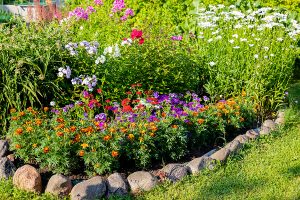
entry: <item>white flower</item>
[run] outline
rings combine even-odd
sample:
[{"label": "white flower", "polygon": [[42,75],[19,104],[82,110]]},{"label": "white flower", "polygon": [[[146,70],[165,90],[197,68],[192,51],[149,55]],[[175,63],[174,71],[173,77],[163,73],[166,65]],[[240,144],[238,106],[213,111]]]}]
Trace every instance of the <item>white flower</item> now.
[{"label": "white flower", "polygon": [[51,101],[50,104],[50,106],[55,106],[57,104],[53,101]]},{"label": "white flower", "polygon": [[259,57],[257,53],[256,55],[255,53],[254,58],[258,59],[258,57]]},{"label": "white flower", "polygon": [[233,44],[234,42],[234,40],[229,40],[229,43]]},{"label": "white flower", "polygon": [[79,26],[81,27],[78,29],[83,30],[84,29],[83,26]]},{"label": "white flower", "polygon": [[299,101],[295,100],[295,103],[298,104],[298,102]]},{"label": "white flower", "polygon": [[243,42],[247,42],[247,39],[245,38],[241,38],[240,41]]},{"label": "white flower", "polygon": [[277,41],[282,42],[283,40],[283,38],[277,38]]},{"label": "white flower", "polygon": [[220,35],[218,36],[214,39],[218,40],[222,39],[222,36]]},{"label": "white flower", "polygon": [[236,49],[239,49],[241,47],[238,46],[236,46],[232,48]]},{"label": "white flower", "polygon": [[111,54],[113,52],[113,48],[114,47],[110,46],[106,48],[105,48],[103,53],[104,55],[109,54]]},{"label": "white flower", "polygon": [[58,70],[60,72],[62,72],[64,70],[61,66]]},{"label": "white flower", "polygon": [[69,66],[66,66],[65,74],[67,79],[69,79],[71,76],[71,70]]},{"label": "white flower", "polygon": [[270,48],[265,46],[263,47],[265,51],[268,51],[269,49]]},{"label": "white flower", "polygon": [[59,77],[63,77],[64,75],[64,73],[62,72],[60,72],[56,75]]},{"label": "white flower", "polygon": [[265,59],[269,58],[267,57],[269,56],[264,56]]},{"label": "white flower", "polygon": [[253,44],[249,44],[250,47],[253,47],[255,45]]},{"label": "white flower", "polygon": [[238,38],[238,34],[233,34],[232,37],[237,38]]},{"label": "white flower", "polygon": [[106,57],[103,55],[100,56],[100,58],[99,56],[95,62],[97,64],[102,63],[100,64],[104,64],[106,60]]},{"label": "white flower", "polygon": [[271,58],[272,57],[276,56],[274,54],[270,54]]},{"label": "white flower", "polygon": [[210,39],[206,42],[210,43],[214,40],[212,39]]},{"label": "white flower", "polygon": [[216,63],[212,61],[212,62],[209,63],[210,66],[215,66],[216,64]]}]

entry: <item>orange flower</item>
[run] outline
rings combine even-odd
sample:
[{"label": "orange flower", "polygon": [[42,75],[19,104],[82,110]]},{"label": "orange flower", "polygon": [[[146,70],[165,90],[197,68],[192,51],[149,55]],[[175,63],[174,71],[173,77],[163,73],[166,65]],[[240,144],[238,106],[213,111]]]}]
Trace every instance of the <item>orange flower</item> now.
[{"label": "orange flower", "polygon": [[228,101],[227,99],[227,104],[231,106],[236,104],[236,103],[233,99],[229,99]]},{"label": "orange flower", "polygon": [[58,132],[55,134],[59,137],[61,137],[65,134],[62,132]]},{"label": "orange flower", "polygon": [[70,129],[68,128],[64,128],[64,132],[69,133],[70,131]]},{"label": "orange flower", "polygon": [[18,117],[14,117],[16,116],[12,117],[11,116],[11,120],[15,120],[13,121],[18,120]]},{"label": "orange flower", "polygon": [[222,115],[219,111],[217,114],[218,117],[221,117]]},{"label": "orange flower", "polygon": [[152,126],[151,125],[150,130],[152,130],[154,132],[155,132],[159,129],[155,126],[156,125]]},{"label": "orange flower", "polygon": [[167,115],[164,111],[161,115],[162,117],[166,117]]},{"label": "orange flower", "polygon": [[28,111],[33,111],[33,108],[32,107],[28,107],[27,110]]},{"label": "orange flower", "polygon": [[107,135],[102,138],[104,139],[102,140],[107,141],[111,139],[111,136]]},{"label": "orange flower", "polygon": [[16,149],[20,149],[21,147],[21,145],[20,144],[16,144],[15,147]]},{"label": "orange flower", "polygon": [[240,115],[240,112],[235,112],[236,115]]},{"label": "orange flower", "polygon": [[198,112],[193,112],[193,114],[191,114],[195,117],[198,116]]},{"label": "orange flower", "polygon": [[59,123],[63,123],[64,121],[64,119],[62,118],[57,118],[56,122],[57,121]]},{"label": "orange flower", "polygon": [[142,133],[142,135],[146,133],[146,131],[145,130],[141,130],[140,133],[141,135]]},{"label": "orange flower", "polygon": [[19,112],[19,116],[22,116],[20,117],[25,116],[25,112],[23,111],[21,112]]},{"label": "orange flower", "polygon": [[136,123],[132,123],[131,122],[130,127],[135,128],[136,127]]},{"label": "orange flower", "polygon": [[36,119],[35,121],[37,126],[40,126],[42,124],[42,120],[40,119]]},{"label": "orange flower", "polygon": [[222,109],[222,111],[226,114],[230,113],[228,112],[230,111],[226,109]]},{"label": "orange flower", "polygon": [[74,142],[79,142],[81,137],[80,134],[76,134],[74,140]]},{"label": "orange flower", "polygon": [[10,113],[15,113],[17,111],[15,110],[17,109],[13,108],[11,110],[10,108]]},{"label": "orange flower", "polygon": [[119,155],[118,151],[112,151],[112,157],[117,157]]},{"label": "orange flower", "polygon": [[243,89],[242,91],[242,96],[245,97],[247,95],[245,91]]},{"label": "orange flower", "polygon": [[245,120],[245,119],[241,117],[240,120],[242,122],[246,121]]},{"label": "orange flower", "polygon": [[201,119],[199,119],[196,121],[200,124],[203,124],[205,120],[200,118]]},{"label": "orange flower", "polygon": [[84,149],[88,147],[89,145],[87,143],[83,143],[82,145],[81,143],[81,147]]},{"label": "orange flower", "polygon": [[96,149],[93,147],[91,151],[94,152],[96,152]]},{"label": "orange flower", "polygon": [[84,150],[80,150],[79,152],[79,156],[82,156],[80,157],[84,156],[85,153]]},{"label": "orange flower", "polygon": [[21,135],[23,133],[23,129],[21,128],[17,128],[16,130],[16,134],[19,135]]},{"label": "orange flower", "polygon": [[25,121],[26,125],[32,124],[32,121],[26,121],[26,123]]},{"label": "orange flower", "polygon": [[219,109],[223,109],[224,107],[224,103],[220,102],[218,103],[217,104],[217,108]]},{"label": "orange flower", "polygon": [[31,127],[27,127],[26,130],[28,132],[30,132],[34,129]]},{"label": "orange flower", "polygon": [[48,153],[50,149],[48,148],[50,147],[44,147],[43,151],[44,153]]},{"label": "orange flower", "polygon": [[123,133],[126,133],[128,130],[126,128],[122,127],[121,127],[120,131]]},{"label": "orange flower", "polygon": [[112,128],[110,128],[109,131],[111,133],[115,133],[116,131],[116,129]]},{"label": "orange flower", "polygon": [[145,140],[141,137],[139,137],[139,141],[142,142]]},{"label": "orange flower", "polygon": [[150,136],[153,137],[155,136],[155,133],[150,133]]},{"label": "orange flower", "polygon": [[46,112],[49,111],[49,107],[45,107],[42,109]]},{"label": "orange flower", "polygon": [[76,127],[75,126],[71,126],[70,129],[71,132],[75,132],[76,131]]},{"label": "orange flower", "polygon": [[133,134],[129,134],[128,137],[129,140],[133,140],[135,136]]},{"label": "orange flower", "polygon": [[32,145],[33,148],[36,148],[37,146],[36,142],[35,144]]},{"label": "orange flower", "polygon": [[171,126],[172,128],[177,129],[178,127],[178,125],[175,125],[175,124]]}]

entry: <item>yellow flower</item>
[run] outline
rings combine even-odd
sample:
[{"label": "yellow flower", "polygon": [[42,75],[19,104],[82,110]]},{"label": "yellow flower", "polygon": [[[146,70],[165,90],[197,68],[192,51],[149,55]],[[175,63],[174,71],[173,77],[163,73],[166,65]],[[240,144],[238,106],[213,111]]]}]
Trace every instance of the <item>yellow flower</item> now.
[{"label": "yellow flower", "polygon": [[87,143],[83,143],[82,145],[81,143],[82,148],[84,149],[88,147],[89,145]]},{"label": "yellow flower", "polygon": [[35,144],[32,145],[33,148],[36,148],[37,146],[36,142]]}]

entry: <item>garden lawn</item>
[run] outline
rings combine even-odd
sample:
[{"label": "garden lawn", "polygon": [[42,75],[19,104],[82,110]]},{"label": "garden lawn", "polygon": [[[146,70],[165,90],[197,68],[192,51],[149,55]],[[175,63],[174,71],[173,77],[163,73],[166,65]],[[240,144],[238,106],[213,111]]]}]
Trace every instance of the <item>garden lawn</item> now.
[{"label": "garden lawn", "polygon": [[300,117],[300,83],[296,83],[289,91],[289,98],[293,106],[286,111],[287,118],[286,125],[277,132],[273,132],[272,135],[258,140],[249,145],[238,155],[228,160],[227,164],[212,172],[205,172],[197,176],[185,178],[182,182],[172,185],[165,184],[148,193],[138,196],[138,199],[196,199],[300,199]]},{"label": "garden lawn", "polygon": [[[293,86],[289,91],[289,97],[293,106],[287,110],[287,120],[286,125],[277,132],[275,132],[270,136],[261,139],[246,146],[242,152],[228,160],[227,164],[213,171],[209,171],[203,172],[197,176],[187,177],[184,180],[173,185],[168,183],[164,184],[149,192],[133,197],[124,197],[124,199],[153,199],[157,200],[162,199],[253,199],[300,199],[300,108],[299,104],[300,100],[300,83]],[[0,181],[0,191],[1,195],[0,199],[13,200],[23,199],[48,200],[58,199],[44,194],[40,196],[33,193],[29,193],[13,188],[11,179],[10,181]]]}]

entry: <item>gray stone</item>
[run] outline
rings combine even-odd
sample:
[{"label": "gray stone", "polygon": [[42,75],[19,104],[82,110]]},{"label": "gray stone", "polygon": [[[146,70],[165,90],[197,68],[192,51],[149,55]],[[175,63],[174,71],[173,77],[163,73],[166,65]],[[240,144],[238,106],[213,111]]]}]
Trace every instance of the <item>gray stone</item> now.
[{"label": "gray stone", "polygon": [[281,125],[284,124],[285,120],[284,118],[277,118],[275,121],[276,126],[277,125]]},{"label": "gray stone", "polygon": [[245,135],[240,135],[235,138],[234,140],[236,140],[240,142],[242,144],[244,144],[248,142],[249,138],[250,137],[248,137],[244,134]]},{"label": "gray stone", "polygon": [[276,128],[276,123],[275,125],[274,121],[270,120],[265,120],[262,126],[263,127],[267,127],[271,129],[271,130],[275,130]]},{"label": "gray stone", "polygon": [[71,195],[71,200],[91,200],[100,199],[106,192],[106,186],[105,181],[102,177],[98,176],[95,176],[95,177],[79,183],[75,185],[71,191],[70,197]]},{"label": "gray stone", "polygon": [[133,193],[136,193],[142,191],[149,191],[157,185],[158,181],[158,179],[152,174],[148,172],[144,171],[138,171],[129,175],[127,178],[129,185]]},{"label": "gray stone", "polygon": [[203,155],[203,156],[208,157],[210,156],[218,150],[216,149],[212,149],[212,150]]},{"label": "gray stone", "polygon": [[271,133],[271,129],[268,127],[262,126],[260,130],[260,135],[267,135]]},{"label": "gray stone", "polygon": [[260,135],[258,130],[256,129],[250,129],[252,130],[248,130],[245,135],[249,138],[251,139],[255,139],[259,137]]},{"label": "gray stone", "polygon": [[16,167],[14,165],[8,158],[4,157],[5,158],[0,158],[0,179],[9,179],[7,178],[12,177],[16,170]]},{"label": "gray stone", "polygon": [[109,195],[111,194],[118,195],[124,195],[128,193],[128,185],[125,179],[118,173],[113,173],[115,174],[111,174],[107,179],[107,187]]},{"label": "gray stone", "polygon": [[215,160],[222,162],[226,161],[226,160],[230,154],[230,150],[223,148],[222,148],[216,152],[212,155],[210,157]]},{"label": "gray stone", "polygon": [[45,193],[46,192],[56,195],[60,196],[64,196],[68,195],[71,191],[72,189],[72,185],[71,180],[67,177],[60,174],[55,174],[50,178],[46,187]]},{"label": "gray stone", "polygon": [[230,152],[235,153],[242,147],[242,145],[238,140],[234,140],[230,142],[223,148],[230,150]]},{"label": "gray stone", "polygon": [[187,164],[188,172],[194,174],[195,174],[202,170],[203,169],[207,168],[209,169],[213,169],[214,165],[213,159],[209,157],[205,156],[203,156],[194,159],[188,163]]},{"label": "gray stone", "polygon": [[7,140],[0,140],[0,157],[3,157],[7,155],[9,150],[9,145]]},{"label": "gray stone", "polygon": [[13,183],[17,188],[22,189],[27,191],[41,193],[42,189],[42,180],[40,175],[37,170],[33,167],[29,165],[25,165],[17,169],[13,177]]},{"label": "gray stone", "polygon": [[169,164],[167,165],[160,170],[166,173],[166,178],[173,182],[175,182],[181,180],[184,176],[188,175],[188,169],[185,165],[179,164]]}]

